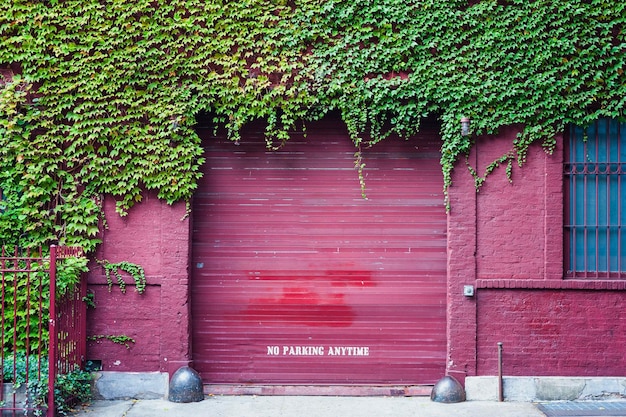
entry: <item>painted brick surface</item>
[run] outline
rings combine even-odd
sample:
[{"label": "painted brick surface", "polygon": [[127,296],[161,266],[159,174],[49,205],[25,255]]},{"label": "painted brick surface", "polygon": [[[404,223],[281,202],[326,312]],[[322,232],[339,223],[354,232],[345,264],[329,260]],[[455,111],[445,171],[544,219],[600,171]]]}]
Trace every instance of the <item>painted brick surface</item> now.
[{"label": "painted brick surface", "polygon": [[[446,371],[463,383],[466,376],[474,376],[476,368],[475,360],[476,356],[476,315],[474,299],[463,296],[463,285],[474,285],[476,280],[476,262],[475,258],[476,248],[476,200],[477,196],[472,177],[461,163],[453,173],[453,185],[449,191],[449,200],[451,208],[448,217],[447,236],[448,242],[447,287],[447,358]],[[470,162],[475,163],[475,154],[470,157]]]},{"label": "painted brick surface", "polygon": [[149,286],[144,295],[139,295],[132,286],[128,286],[126,294],[121,293],[118,287],[114,287],[110,293],[105,285],[91,285],[90,289],[94,292],[96,308],[89,311],[88,335],[125,335],[134,339],[136,343],[129,343],[129,348],[100,337],[94,341],[88,341],[88,359],[96,359],[103,360],[103,371],[135,371],[140,372],[160,370],[160,362],[158,345],[162,337],[161,325],[159,321],[161,316],[159,303],[161,298],[161,285]]},{"label": "painted brick surface", "polygon": [[[491,174],[480,190],[477,202],[477,241],[476,264],[478,279],[531,279],[562,278],[562,236],[563,195],[562,190],[562,155],[560,146],[552,156],[546,154],[540,146],[531,147],[527,161],[521,169],[515,162],[513,168],[512,182],[508,181],[502,166]],[[477,167],[484,167],[500,156],[511,151],[511,144],[519,130],[513,127],[502,130],[498,138],[488,137],[480,138],[477,142]]]},{"label": "painted brick surface", "polygon": [[497,375],[497,342],[503,342],[503,373],[508,376],[619,376],[624,374],[626,363],[626,323],[623,316],[626,308],[626,298],[624,292],[617,291],[537,290],[498,290],[482,289],[477,292],[478,316],[477,326],[478,340],[478,375]]},{"label": "painted brick surface", "polygon": [[112,198],[105,199],[105,211],[108,227],[104,232],[103,243],[95,255],[95,259],[105,259],[113,263],[127,261],[141,265],[145,271],[148,285],[144,294],[140,295],[136,291],[131,277],[127,277],[127,291],[124,295],[116,285],[109,293],[102,268],[93,262],[88,278],[89,288],[95,295],[96,309],[88,309],[88,335],[126,335],[136,340],[129,349],[104,339],[88,342],[88,359],[99,359],[103,361],[103,371],[160,371],[173,373],[178,367],[190,364],[190,344],[188,292],[189,220],[185,218],[185,204],[168,205],[149,194],[123,218],[115,213],[115,203]]},{"label": "painted brick surface", "polygon": [[[585,281],[563,280],[563,208],[562,141],[559,137],[559,144],[553,156],[546,155],[540,147],[533,147],[523,168],[514,166],[512,185],[508,182],[502,167],[491,175],[475,198],[467,186],[469,175],[455,173],[452,204],[462,206],[460,211],[453,205],[449,220],[449,299],[454,304],[448,307],[450,327],[458,330],[449,334],[449,346],[458,347],[449,351],[449,370],[467,365],[469,375],[497,375],[497,342],[504,343],[504,374],[510,376],[622,376],[626,365],[626,326],[622,317],[626,299],[623,281]],[[481,171],[487,164],[508,151],[517,129],[513,127],[501,131],[499,137],[478,138],[476,152],[469,161]],[[473,305],[458,296],[458,284],[464,275],[458,268],[465,268],[465,282],[473,276],[477,290]],[[467,209],[475,204],[475,251],[471,253],[471,228],[469,220],[458,217],[472,214]],[[475,342],[475,358],[469,358],[464,349],[457,349],[465,343],[454,339],[463,335]],[[464,326],[471,327],[472,331],[462,331]],[[461,254],[464,260],[454,259]]]},{"label": "painted brick surface", "polygon": [[[514,162],[511,184],[506,176],[505,167],[501,166],[491,174],[477,194],[473,180],[463,161],[459,162],[453,174],[453,184],[449,191],[451,208],[448,220],[448,373],[461,379],[465,376],[482,375],[485,367],[479,367],[477,347],[483,347],[485,334],[480,327],[482,322],[488,321],[497,303],[489,307],[482,304],[480,297],[463,297],[463,285],[471,285],[481,288],[495,287],[505,292],[511,282],[517,282],[516,288],[523,288],[526,281],[562,280],[562,261],[563,257],[562,232],[563,195],[562,188],[562,150],[560,144],[553,155],[547,155],[539,145],[530,149],[526,164],[521,168]],[[499,131],[499,135],[477,138],[474,150],[467,161],[480,175],[484,175],[485,167],[501,156],[510,152],[512,142],[520,129],[517,125]]]}]

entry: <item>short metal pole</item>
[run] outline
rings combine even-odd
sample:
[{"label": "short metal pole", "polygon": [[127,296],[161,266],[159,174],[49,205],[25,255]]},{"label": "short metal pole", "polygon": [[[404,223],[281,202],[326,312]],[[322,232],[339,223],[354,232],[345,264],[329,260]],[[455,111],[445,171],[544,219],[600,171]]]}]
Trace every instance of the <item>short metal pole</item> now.
[{"label": "short metal pole", "polygon": [[503,345],[502,341],[497,343],[498,349],[498,398],[500,402],[504,401],[503,383],[502,366],[502,361]]}]

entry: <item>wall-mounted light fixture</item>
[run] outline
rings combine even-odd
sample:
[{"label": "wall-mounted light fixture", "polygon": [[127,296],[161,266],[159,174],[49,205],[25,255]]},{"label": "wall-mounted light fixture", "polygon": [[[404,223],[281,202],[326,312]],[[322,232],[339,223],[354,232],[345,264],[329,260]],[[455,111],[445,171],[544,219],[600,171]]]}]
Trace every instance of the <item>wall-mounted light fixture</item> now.
[{"label": "wall-mounted light fixture", "polygon": [[470,118],[468,117],[462,116],[460,122],[461,120],[461,134],[462,136],[466,136],[469,135],[470,131]]}]

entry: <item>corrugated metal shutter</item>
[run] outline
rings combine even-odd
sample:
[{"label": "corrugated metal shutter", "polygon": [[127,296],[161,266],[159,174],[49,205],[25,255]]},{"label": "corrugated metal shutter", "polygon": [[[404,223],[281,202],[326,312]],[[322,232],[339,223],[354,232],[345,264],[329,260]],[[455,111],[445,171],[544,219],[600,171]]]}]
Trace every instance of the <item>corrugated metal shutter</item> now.
[{"label": "corrugated metal shutter", "polygon": [[306,138],[295,136],[280,151],[266,151],[261,131],[245,131],[239,145],[207,134],[205,175],[193,202],[192,316],[194,366],[208,383],[311,384],[432,384],[444,375],[445,351],[446,214],[443,204],[441,170],[439,164],[439,140],[435,130],[408,141],[390,139],[365,151],[367,198],[362,198],[354,162],[355,149],[339,121],[318,123],[308,129]]}]

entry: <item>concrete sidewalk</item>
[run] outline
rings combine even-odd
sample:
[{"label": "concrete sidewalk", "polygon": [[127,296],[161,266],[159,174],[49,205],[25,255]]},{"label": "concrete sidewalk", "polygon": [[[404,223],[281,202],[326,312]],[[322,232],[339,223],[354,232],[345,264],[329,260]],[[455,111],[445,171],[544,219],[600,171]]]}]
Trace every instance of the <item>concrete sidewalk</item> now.
[{"label": "concrete sidewalk", "polygon": [[451,404],[436,403],[425,397],[347,397],[317,396],[209,396],[203,401],[192,403],[174,403],[163,399],[151,400],[109,400],[95,401],[88,407],[71,414],[75,417],[156,417],[161,416],[184,417],[386,417],[546,417],[534,404],[526,402],[469,401]]}]

